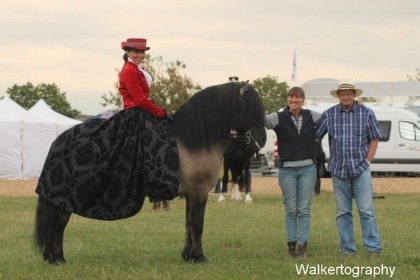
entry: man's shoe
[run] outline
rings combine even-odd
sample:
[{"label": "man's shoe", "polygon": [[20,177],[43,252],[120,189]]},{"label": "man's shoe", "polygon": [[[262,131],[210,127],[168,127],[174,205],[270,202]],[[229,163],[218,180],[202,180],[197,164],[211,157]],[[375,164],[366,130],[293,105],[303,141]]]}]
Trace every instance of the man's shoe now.
[{"label": "man's shoe", "polygon": [[344,251],[346,252],[341,252],[341,255],[346,258],[353,257],[355,256],[355,253],[354,252],[350,252]]},{"label": "man's shoe", "polygon": [[379,252],[370,252],[369,256],[370,260],[374,260],[372,261],[378,260],[380,255]]}]

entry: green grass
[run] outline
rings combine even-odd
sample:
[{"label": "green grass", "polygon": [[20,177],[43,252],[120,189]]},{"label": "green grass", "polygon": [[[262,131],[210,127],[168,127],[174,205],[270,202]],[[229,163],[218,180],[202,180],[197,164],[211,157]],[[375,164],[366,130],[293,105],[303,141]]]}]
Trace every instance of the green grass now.
[{"label": "green grass", "polygon": [[[384,251],[377,262],[369,260],[362,246],[358,216],[355,212],[355,229],[358,248],[358,254],[351,258],[342,258],[338,251],[338,239],[335,223],[335,208],[332,193],[323,192],[320,196],[314,198],[312,212],[312,222],[308,258],[304,260],[296,259],[287,259],[286,252],[283,205],[279,196],[255,195],[253,204],[229,201],[223,204],[218,204],[216,195],[211,195],[207,206],[203,240],[204,252],[209,262],[202,264],[185,263],[181,257],[184,238],[184,219],[185,205],[183,200],[175,200],[171,202],[169,212],[151,213],[151,204],[146,202],[144,209],[135,217],[120,221],[106,222],[88,219],[73,215],[66,230],[64,247],[67,265],[53,266],[44,263],[32,245],[33,221],[36,198],[22,198],[0,197],[0,279],[183,279],[307,279],[372,279],[372,275],[311,275],[298,275],[296,265],[320,265],[334,267],[342,265],[353,271],[361,267],[395,267],[394,279],[419,279],[420,271],[420,209],[419,204],[420,194],[386,194],[384,199],[375,200],[375,204]],[[389,279],[389,275],[379,275],[374,279]]]}]

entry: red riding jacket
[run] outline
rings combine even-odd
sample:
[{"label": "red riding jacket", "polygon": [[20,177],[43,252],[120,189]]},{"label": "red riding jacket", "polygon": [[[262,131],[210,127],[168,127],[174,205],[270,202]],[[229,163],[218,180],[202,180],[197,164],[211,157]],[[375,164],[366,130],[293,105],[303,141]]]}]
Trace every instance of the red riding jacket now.
[{"label": "red riding jacket", "polygon": [[162,118],[165,116],[165,112],[163,108],[153,103],[153,101],[149,99],[149,93],[150,89],[144,75],[138,68],[136,64],[129,61],[124,64],[124,65],[119,78],[119,91],[122,96],[123,100],[123,104],[125,109],[134,107],[138,107],[157,117]]}]

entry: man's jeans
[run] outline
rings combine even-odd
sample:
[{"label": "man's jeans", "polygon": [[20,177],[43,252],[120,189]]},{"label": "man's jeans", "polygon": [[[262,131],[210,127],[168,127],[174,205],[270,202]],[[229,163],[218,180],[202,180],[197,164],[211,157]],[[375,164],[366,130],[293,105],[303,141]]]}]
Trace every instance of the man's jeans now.
[{"label": "man's jeans", "polygon": [[303,246],[308,239],[310,227],[311,209],[311,204],[316,178],[316,164],[306,166],[300,167],[291,167],[279,168],[279,183],[282,193],[284,204],[285,205],[287,240],[289,242],[296,241]]},{"label": "man's jeans", "polygon": [[371,179],[371,172],[369,168],[366,171],[357,177],[353,178],[342,179],[332,175],[334,189],[336,209],[336,223],[340,239],[340,250],[342,254],[352,254],[356,252],[353,225],[352,202],[352,198],[354,197],[358,208],[364,244],[365,248],[370,252],[380,252],[382,248],[379,236],[379,232],[376,220],[373,204],[373,193]]}]

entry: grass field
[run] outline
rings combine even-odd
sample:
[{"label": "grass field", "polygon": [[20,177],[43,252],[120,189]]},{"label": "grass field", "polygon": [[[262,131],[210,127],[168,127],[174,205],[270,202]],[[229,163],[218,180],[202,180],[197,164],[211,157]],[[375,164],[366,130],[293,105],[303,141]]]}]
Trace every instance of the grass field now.
[{"label": "grass field", "polygon": [[[207,207],[203,243],[208,262],[203,264],[186,263],[181,259],[184,237],[184,200],[171,201],[170,212],[152,213],[150,204],[146,202],[144,209],[133,218],[111,222],[91,220],[73,215],[66,230],[64,247],[67,265],[51,266],[44,262],[32,246],[32,238],[34,213],[36,197],[10,197],[0,196],[0,279],[188,279],[368,279],[373,279],[372,273],[381,273],[374,279],[387,279],[391,276],[389,268],[395,268],[392,279],[420,279],[420,208],[419,204],[420,194],[387,194],[385,199],[374,199],[384,251],[378,261],[370,261],[362,245],[358,216],[355,212],[355,228],[358,251],[356,257],[342,258],[338,251],[338,239],[335,223],[335,209],[332,192],[323,192],[313,199],[312,220],[308,259],[287,259],[286,254],[284,219],[284,208],[278,195],[255,195],[253,204],[229,201],[223,204],[216,203],[217,197],[211,194]],[[309,268],[312,275],[302,275],[301,267]]]}]

